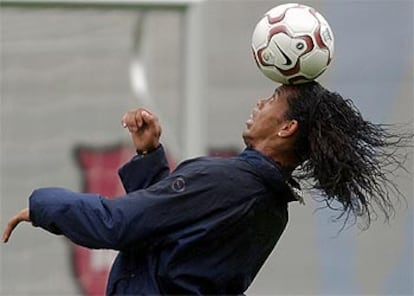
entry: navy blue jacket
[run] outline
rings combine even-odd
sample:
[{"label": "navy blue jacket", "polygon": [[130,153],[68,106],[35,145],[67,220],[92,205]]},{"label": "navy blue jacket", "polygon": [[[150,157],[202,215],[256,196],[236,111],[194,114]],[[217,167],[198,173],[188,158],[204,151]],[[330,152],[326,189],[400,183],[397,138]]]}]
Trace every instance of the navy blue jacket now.
[{"label": "navy blue jacket", "polygon": [[203,157],[185,161],[170,174],[163,147],[144,157],[136,156],[118,171],[128,195],[111,200],[96,194],[77,193],[59,188],[48,188],[35,190],[30,197],[30,217],[34,226],[39,226],[55,234],[63,234],[75,243],[86,247],[115,249],[120,251],[113,264],[107,286],[107,294],[147,295],[152,294],[190,294],[195,295],[218,294],[241,294],[247,289],[277,242],[286,226],[288,219],[287,202],[296,200],[278,164],[254,150],[246,149],[238,157],[228,158]]}]

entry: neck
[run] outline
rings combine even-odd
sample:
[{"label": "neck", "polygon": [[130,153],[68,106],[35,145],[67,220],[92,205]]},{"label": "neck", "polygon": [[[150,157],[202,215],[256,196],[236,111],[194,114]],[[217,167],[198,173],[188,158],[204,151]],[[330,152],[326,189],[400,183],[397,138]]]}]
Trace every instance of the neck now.
[{"label": "neck", "polygon": [[280,164],[282,171],[288,176],[290,176],[295,169],[299,164],[297,157],[292,153],[288,152],[278,151],[273,149],[269,149],[257,147],[253,147],[253,148],[261,153],[266,156],[270,158],[274,161]]}]

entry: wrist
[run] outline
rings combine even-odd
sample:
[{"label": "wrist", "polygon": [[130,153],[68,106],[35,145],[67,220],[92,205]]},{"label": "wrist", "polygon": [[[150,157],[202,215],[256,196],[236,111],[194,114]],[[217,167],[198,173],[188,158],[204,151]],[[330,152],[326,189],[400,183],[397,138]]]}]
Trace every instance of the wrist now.
[{"label": "wrist", "polygon": [[143,149],[137,148],[136,149],[136,154],[139,155],[144,156],[158,149],[161,145],[159,142],[156,146],[148,148]]}]

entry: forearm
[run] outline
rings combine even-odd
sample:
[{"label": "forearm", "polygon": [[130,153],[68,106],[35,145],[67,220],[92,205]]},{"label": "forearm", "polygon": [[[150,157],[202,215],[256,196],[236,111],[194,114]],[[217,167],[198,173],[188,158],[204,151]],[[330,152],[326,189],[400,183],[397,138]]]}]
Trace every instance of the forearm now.
[{"label": "forearm", "polygon": [[77,244],[90,248],[102,248],[119,249],[118,243],[122,227],[114,221],[123,222],[118,219],[114,219],[113,214],[105,205],[105,198],[95,194],[76,193],[65,189],[57,188],[42,188],[34,191],[29,199],[29,207],[30,219],[33,225],[44,229],[55,234],[62,234]]},{"label": "forearm", "polygon": [[163,147],[160,145],[157,149],[146,155],[137,155],[129,162],[119,169],[119,175],[127,193],[146,188],[168,176],[169,172],[169,167]]}]

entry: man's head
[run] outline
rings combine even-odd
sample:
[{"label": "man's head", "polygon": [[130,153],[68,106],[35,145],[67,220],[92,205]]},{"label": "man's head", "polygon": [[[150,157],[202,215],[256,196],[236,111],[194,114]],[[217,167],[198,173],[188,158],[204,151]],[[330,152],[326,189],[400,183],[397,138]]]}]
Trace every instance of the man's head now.
[{"label": "man's head", "polygon": [[265,99],[259,99],[249,118],[246,122],[246,128],[243,133],[243,138],[247,146],[253,148],[274,159],[290,170],[298,165],[307,159],[307,149],[304,149],[304,145],[308,145],[305,140],[310,118],[308,114],[313,113],[319,99],[318,95],[324,88],[315,82],[298,85],[282,85],[277,88],[271,96]]},{"label": "man's head", "polygon": [[295,91],[288,86],[282,85],[276,89],[270,97],[263,99],[259,99],[249,118],[246,122],[246,128],[243,133],[243,138],[247,146],[253,148],[274,159],[282,163],[286,160],[284,159],[289,157],[289,161],[293,161],[291,158],[298,128],[298,122],[293,118],[288,118],[287,116],[289,109],[288,97],[293,95]]},{"label": "man's head", "polygon": [[403,166],[404,158],[399,158],[400,148],[412,147],[413,132],[393,133],[380,124],[374,124],[363,119],[360,113],[350,100],[346,100],[339,94],[326,89],[316,82],[297,85],[283,85],[277,88],[274,94],[267,99],[259,100],[246,124],[246,128],[243,135],[246,144],[281,163],[283,168],[289,171],[299,166],[300,176],[310,181],[314,188],[320,189],[327,206],[331,207],[333,201],[341,203],[340,212],[347,217],[352,213],[356,217],[363,217],[368,226],[374,212],[373,205],[380,209],[387,219],[394,212],[389,192],[395,191],[395,187],[386,172]]}]

